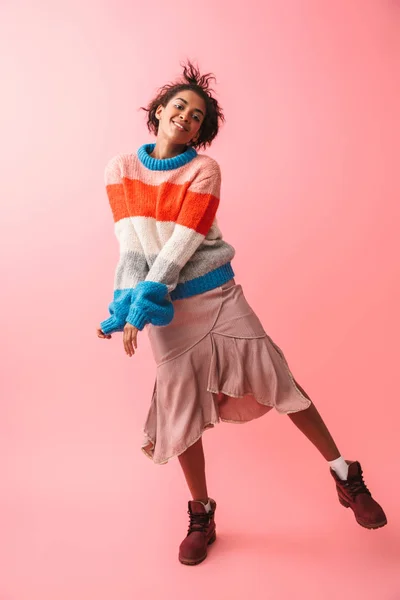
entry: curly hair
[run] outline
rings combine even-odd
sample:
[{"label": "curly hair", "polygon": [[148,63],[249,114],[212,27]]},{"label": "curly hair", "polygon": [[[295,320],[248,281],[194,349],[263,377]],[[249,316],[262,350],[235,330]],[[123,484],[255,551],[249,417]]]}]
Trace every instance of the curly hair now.
[{"label": "curly hair", "polygon": [[148,113],[147,122],[147,126],[150,132],[157,135],[159,126],[159,122],[156,116],[156,111],[161,104],[165,108],[169,101],[181,91],[186,90],[190,90],[196,93],[204,100],[206,107],[206,115],[199,131],[199,136],[191,145],[195,148],[205,148],[210,145],[218,133],[220,125],[224,122],[225,118],[221,107],[218,102],[213,96],[214,91],[210,86],[210,81],[216,81],[215,75],[209,73],[202,76],[198,67],[196,67],[192,62],[188,61],[182,64],[183,70],[182,79],[165,85],[159,89],[156,97],[150,102],[148,106],[141,108]]}]

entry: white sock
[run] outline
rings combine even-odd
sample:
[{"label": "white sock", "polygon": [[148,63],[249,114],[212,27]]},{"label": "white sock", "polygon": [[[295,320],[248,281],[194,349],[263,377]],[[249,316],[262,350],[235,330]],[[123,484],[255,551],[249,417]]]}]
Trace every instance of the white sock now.
[{"label": "white sock", "polygon": [[349,467],[348,465],[342,456],[340,456],[340,457],[332,461],[328,461],[328,465],[329,464],[331,469],[336,473],[341,480],[347,480]]},{"label": "white sock", "polygon": [[209,498],[207,504],[203,503],[205,502],[201,502],[204,506],[206,510],[206,511],[208,514],[211,510],[211,505],[210,500]]}]

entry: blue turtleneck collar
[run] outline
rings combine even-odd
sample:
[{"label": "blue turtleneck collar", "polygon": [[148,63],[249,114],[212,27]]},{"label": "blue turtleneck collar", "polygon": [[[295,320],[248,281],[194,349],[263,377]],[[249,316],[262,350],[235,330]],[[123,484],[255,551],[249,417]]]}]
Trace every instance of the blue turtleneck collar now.
[{"label": "blue turtleneck collar", "polygon": [[163,171],[176,169],[187,164],[197,156],[197,152],[194,148],[190,147],[184,152],[172,158],[158,159],[151,157],[150,155],[153,151],[155,147],[154,143],[150,144],[146,144],[140,147],[137,153],[139,159],[146,168],[156,171]]}]

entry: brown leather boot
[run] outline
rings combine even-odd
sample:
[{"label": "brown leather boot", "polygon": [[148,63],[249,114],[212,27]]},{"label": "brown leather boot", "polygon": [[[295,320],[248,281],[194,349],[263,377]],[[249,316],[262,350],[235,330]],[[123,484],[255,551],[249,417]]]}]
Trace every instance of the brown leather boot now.
[{"label": "brown leather boot", "polygon": [[339,501],[344,507],[352,509],[358,523],[363,527],[370,529],[376,529],[382,527],[387,524],[387,518],[382,508],[372,497],[370,492],[363,481],[362,469],[359,461],[346,461],[349,466],[348,478],[344,481],[339,478],[335,472],[331,469],[331,473],[336,483],[336,488],[338,493]]},{"label": "brown leather boot", "polygon": [[190,518],[190,522],[187,535],[180,546],[179,553],[179,560],[182,564],[189,565],[196,565],[202,562],[207,556],[207,547],[216,541],[216,528],[214,519],[214,515],[216,508],[216,502],[210,498],[211,510],[208,514],[203,504],[197,501],[189,501],[188,506],[188,513]]}]

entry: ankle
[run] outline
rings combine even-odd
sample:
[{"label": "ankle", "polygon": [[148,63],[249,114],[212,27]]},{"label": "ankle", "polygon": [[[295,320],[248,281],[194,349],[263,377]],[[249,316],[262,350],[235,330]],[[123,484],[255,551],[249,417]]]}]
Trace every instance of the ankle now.
[{"label": "ankle", "polygon": [[202,499],[196,499],[193,501],[199,502],[203,505],[207,513],[210,513],[212,509],[211,502],[210,498],[204,499],[204,498]]},{"label": "ankle", "polygon": [[332,461],[328,461],[328,463],[331,469],[332,470],[336,473],[341,480],[347,480],[349,467],[347,463],[342,456],[339,456],[338,458]]}]

